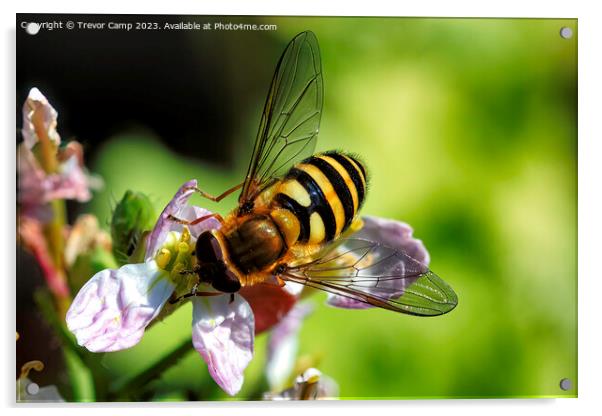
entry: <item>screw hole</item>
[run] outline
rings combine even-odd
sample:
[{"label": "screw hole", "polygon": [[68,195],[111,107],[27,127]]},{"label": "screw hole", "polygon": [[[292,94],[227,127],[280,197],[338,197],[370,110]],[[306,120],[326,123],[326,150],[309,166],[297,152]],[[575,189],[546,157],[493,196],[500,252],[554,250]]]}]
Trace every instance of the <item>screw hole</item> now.
[{"label": "screw hole", "polygon": [[562,27],[560,30],[560,36],[565,39],[569,39],[572,37],[573,33],[571,28],[567,27]]},{"label": "screw hole", "polygon": [[26,26],[26,32],[31,35],[33,35],[37,34],[40,30],[40,28],[41,28],[39,24],[34,22],[29,22]]},{"label": "screw hole", "polygon": [[26,388],[27,393],[30,395],[34,395],[38,394],[39,390],[40,390],[39,386],[35,383],[31,382],[33,383],[28,384]]},{"label": "screw hole", "polygon": [[564,379],[561,379],[559,384],[560,388],[564,391],[570,390],[572,388],[572,384],[571,380],[567,378],[562,378]]}]

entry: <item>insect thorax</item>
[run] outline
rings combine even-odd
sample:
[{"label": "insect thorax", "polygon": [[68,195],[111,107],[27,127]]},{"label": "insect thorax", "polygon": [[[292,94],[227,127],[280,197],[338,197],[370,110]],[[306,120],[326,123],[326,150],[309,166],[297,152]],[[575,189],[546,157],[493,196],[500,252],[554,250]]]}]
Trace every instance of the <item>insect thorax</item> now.
[{"label": "insect thorax", "polygon": [[251,214],[245,218],[235,227],[226,233],[225,237],[228,243],[231,261],[237,266],[242,273],[247,274],[263,270],[274,263],[284,255],[287,247],[279,228],[270,216],[262,214]]}]

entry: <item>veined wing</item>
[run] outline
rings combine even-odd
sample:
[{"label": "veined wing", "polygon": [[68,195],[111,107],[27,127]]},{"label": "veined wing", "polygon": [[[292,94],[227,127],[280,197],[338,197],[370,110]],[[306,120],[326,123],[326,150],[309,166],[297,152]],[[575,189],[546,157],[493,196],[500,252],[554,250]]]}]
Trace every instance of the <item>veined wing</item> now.
[{"label": "veined wing", "polygon": [[349,238],[336,248],[319,259],[303,265],[288,268],[281,273],[280,277],[284,280],[298,283],[370,305],[402,313],[421,316],[434,316],[444,314],[454,309],[457,304],[457,296],[451,287],[424,265],[403,252],[373,241]]},{"label": "veined wing", "polygon": [[278,63],[265,104],[251,160],[239,199],[240,205],[253,201],[256,196],[276,179],[284,175],[292,165],[312,154],[315,148],[323,105],[323,85],[320,54],[317,40],[313,32],[307,31],[299,34],[289,43]]}]

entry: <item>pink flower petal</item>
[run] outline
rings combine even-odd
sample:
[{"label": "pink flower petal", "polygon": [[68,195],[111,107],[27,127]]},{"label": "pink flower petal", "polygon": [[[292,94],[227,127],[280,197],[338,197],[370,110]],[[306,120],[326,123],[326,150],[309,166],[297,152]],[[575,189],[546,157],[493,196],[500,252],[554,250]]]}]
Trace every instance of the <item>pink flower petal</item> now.
[{"label": "pink flower petal", "polygon": [[45,200],[50,201],[56,199],[72,199],[81,202],[85,202],[91,199],[90,189],[95,179],[88,176],[79,163],[77,156],[73,155],[60,166],[60,172],[55,175],[48,175],[44,184],[46,189]]},{"label": "pink flower petal", "polygon": [[[196,240],[203,232],[214,229],[218,229],[221,227],[221,223],[215,218],[210,218],[194,225],[188,226],[191,234]],[[212,214],[212,212],[200,207],[196,206],[187,205],[178,212],[178,218],[184,219],[190,221]],[[172,225],[172,230],[181,231],[182,226],[176,223],[175,225]]]},{"label": "pink flower petal", "polygon": [[365,226],[352,237],[356,238],[377,241],[387,246],[401,250],[414,259],[426,265],[430,262],[429,254],[421,240],[414,238],[412,227],[406,223],[393,220],[370,216],[362,217]]},{"label": "pink flower petal", "polygon": [[145,263],[126,265],[117,270],[106,269],[93,276],[79,291],[67,313],[66,320],[68,328],[74,333],[79,344],[94,352],[116,351],[132,347],[139,342],[143,335],[144,329],[157,315],[174,290],[174,286],[157,267],[155,261]]},{"label": "pink flower petal", "polygon": [[255,319],[255,333],[258,334],[270,328],[281,320],[291,310],[298,298],[291,294],[286,290],[275,284],[262,283],[251,286],[243,287],[239,292],[247,301],[252,308]]},{"label": "pink flower petal", "polygon": [[335,307],[347,309],[365,309],[372,308],[373,306],[357,300],[342,296],[334,295],[329,293],[327,299],[327,304]]},{"label": "pink flower petal", "polygon": [[21,144],[18,149],[17,163],[18,179],[18,199],[21,206],[21,213],[28,216],[43,219],[43,207],[49,202],[56,199],[72,199],[83,203],[91,199],[90,189],[100,187],[97,178],[89,176],[79,162],[77,155],[72,155],[59,166],[59,173],[47,174],[41,167],[32,152],[25,144]]},{"label": "pink flower petal", "polygon": [[26,145],[30,150],[37,143],[39,139],[36,133],[32,120],[33,115],[35,111],[42,111],[44,126],[51,141],[58,146],[62,140],[56,130],[58,114],[56,110],[52,107],[44,95],[36,88],[32,88],[30,91],[22,110],[23,116],[23,125],[22,134]]},{"label": "pink flower petal", "polygon": [[[364,222],[363,228],[353,235],[353,238],[363,239],[378,242],[389,247],[402,251],[414,259],[426,265],[430,262],[429,254],[421,240],[416,239],[412,237],[413,230],[408,224],[392,220],[368,216],[362,218]],[[342,296],[329,294],[327,303],[332,306],[350,309],[362,309],[371,308],[372,306],[362,302]]]},{"label": "pink flower petal", "polygon": [[194,348],[198,351],[207,364],[209,372],[219,386],[230,395],[234,395],[241,389],[244,378],[243,373],[253,356],[254,332],[254,317],[250,306],[241,296],[235,295],[232,303],[229,295],[210,297],[196,297],[192,300],[193,304],[193,319],[192,328]]},{"label": "pink flower petal", "polygon": [[[172,231],[182,231],[183,225],[169,219],[170,215],[180,219],[193,220],[212,213],[210,211],[197,207],[187,205],[188,201],[195,191],[189,188],[197,186],[197,180],[190,180],[182,185],[171,200],[166,206],[160,215],[156,224],[149,236],[147,242],[146,261],[153,258],[164,243],[168,233]],[[193,237],[197,238],[203,231],[220,227],[220,223],[216,219],[211,218],[189,228]]]}]

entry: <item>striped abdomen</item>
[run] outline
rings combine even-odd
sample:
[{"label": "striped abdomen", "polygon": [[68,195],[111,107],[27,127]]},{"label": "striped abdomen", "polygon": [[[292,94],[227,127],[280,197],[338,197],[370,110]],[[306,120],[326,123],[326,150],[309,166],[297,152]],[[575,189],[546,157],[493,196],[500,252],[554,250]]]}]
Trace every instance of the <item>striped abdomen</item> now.
[{"label": "striped abdomen", "polygon": [[316,244],[328,242],[336,238],[349,227],[365,200],[367,178],[364,166],[355,157],[335,151],[313,156],[305,160],[293,167],[282,181],[275,196],[274,200],[277,205],[289,211],[299,220],[299,231],[298,242]]}]

